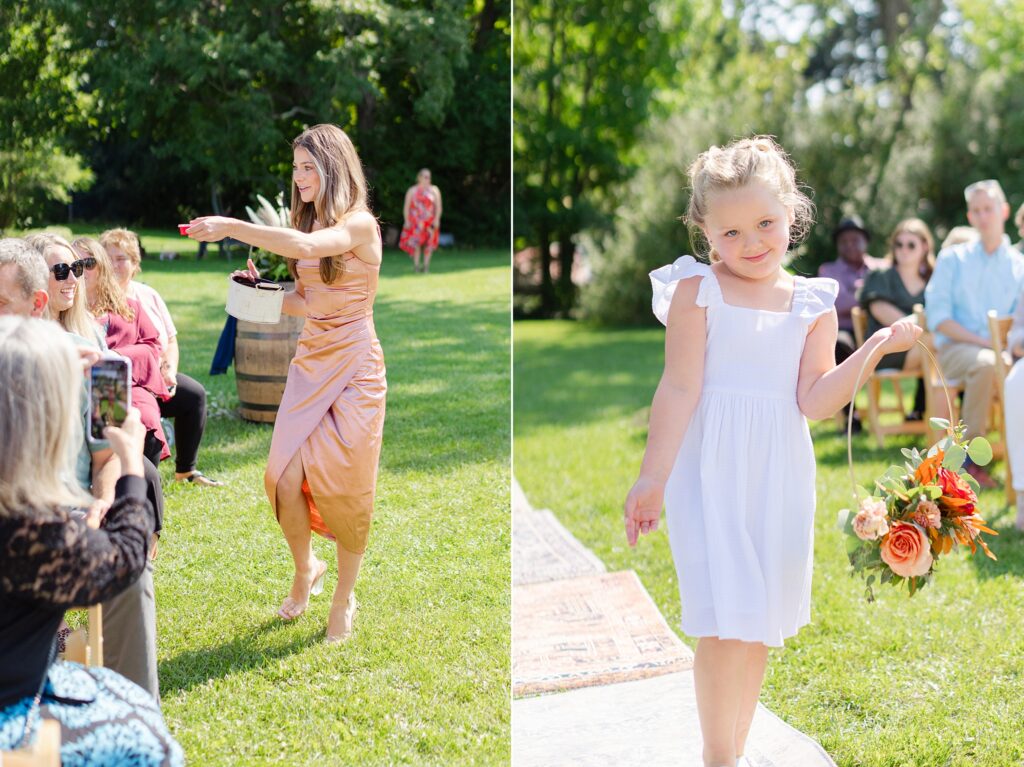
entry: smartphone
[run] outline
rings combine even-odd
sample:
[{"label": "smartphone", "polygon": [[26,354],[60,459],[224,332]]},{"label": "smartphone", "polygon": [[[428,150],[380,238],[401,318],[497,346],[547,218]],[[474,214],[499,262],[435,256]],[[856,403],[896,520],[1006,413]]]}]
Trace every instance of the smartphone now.
[{"label": "smartphone", "polygon": [[127,416],[131,403],[131,363],[129,359],[114,355],[106,355],[90,368],[90,427],[88,437],[91,441],[104,440],[103,431],[106,426],[121,426]]}]

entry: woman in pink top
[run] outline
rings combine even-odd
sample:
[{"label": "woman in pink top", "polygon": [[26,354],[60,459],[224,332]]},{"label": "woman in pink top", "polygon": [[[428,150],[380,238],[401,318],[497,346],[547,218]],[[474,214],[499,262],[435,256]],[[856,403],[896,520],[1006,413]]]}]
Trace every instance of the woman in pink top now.
[{"label": "woman in pink top", "polygon": [[163,299],[153,288],[132,280],[140,272],[141,252],[137,235],[125,229],[113,229],[102,233],[99,243],[86,237],[75,241],[75,245],[94,257],[96,248],[103,249],[110,262],[114,280],[129,300],[137,301],[156,329],[159,351],[159,373],[170,395],[168,399],[159,401],[160,416],[174,420],[176,480],[207,486],[218,486],[222,483],[205,476],[197,468],[197,457],[206,422],[206,392],[202,385],[190,377],[178,372],[179,353],[176,328]]}]

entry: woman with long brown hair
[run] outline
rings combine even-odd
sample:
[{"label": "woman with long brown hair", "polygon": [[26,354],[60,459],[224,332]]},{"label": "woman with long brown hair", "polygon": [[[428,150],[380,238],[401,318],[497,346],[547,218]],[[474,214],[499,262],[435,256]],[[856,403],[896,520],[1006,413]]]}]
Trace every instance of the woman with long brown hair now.
[{"label": "woman with long brown hair", "polygon": [[[916,304],[924,304],[924,291],[935,265],[933,237],[926,223],[918,218],[908,218],[897,223],[890,236],[886,267],[868,273],[856,297],[868,316],[868,336],[900,319],[912,315]],[[907,352],[892,353],[882,358],[878,365],[879,369],[890,368],[911,371],[922,370],[922,354],[920,346],[915,345]],[[918,383],[913,411],[907,416],[912,420],[920,420],[925,408],[924,384],[922,380]]]},{"label": "woman with long brown hair", "polygon": [[110,349],[130,359],[132,364],[132,404],[139,409],[146,432],[145,456],[156,466],[171,453],[161,424],[159,401],[170,398],[170,394],[160,373],[158,332],[152,321],[138,302],[127,297],[119,285],[109,255],[103,247],[89,238],[78,238],[75,245],[95,261],[95,267],[88,275],[85,282],[89,311]]},{"label": "woman with long brown hair", "polygon": [[[266,226],[219,216],[202,217],[192,220],[186,234],[195,240],[210,242],[229,237],[284,256],[297,283],[284,299],[284,313],[306,317],[275,425],[265,477],[266,490],[296,564],[293,583],[277,614],[288,621],[304,613],[311,594],[319,593],[328,566],[315,558],[311,544],[311,530],[337,542],[338,579],[327,628],[327,642],[342,641],[350,635],[356,603],[353,591],[370,530],[383,428],[386,387],[383,355],[374,328],[372,311],[383,251],[377,220],[368,208],[366,183],[360,160],[349,137],[337,126],[324,124],[311,127],[294,139],[290,229]],[[248,272],[235,273],[259,277],[251,260]]]}]

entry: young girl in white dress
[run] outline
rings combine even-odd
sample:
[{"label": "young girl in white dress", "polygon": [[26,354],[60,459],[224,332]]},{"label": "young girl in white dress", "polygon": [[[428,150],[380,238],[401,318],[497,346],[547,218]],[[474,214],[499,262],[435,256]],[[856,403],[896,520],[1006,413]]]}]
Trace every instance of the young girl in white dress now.
[{"label": "young girl in white dress", "polygon": [[793,277],[781,267],[788,248],[808,232],[814,207],[797,186],[794,169],[784,151],[769,137],[755,137],[708,149],[691,165],[688,222],[710,244],[710,267],[687,255],[651,273],[655,314],[667,326],[665,368],[652,403],[648,441],[639,477],[625,500],[625,526],[629,545],[635,545],[640,534],[655,531],[664,502],[681,597],[683,632],[697,638],[694,676],[706,767],[743,765],[742,754],[760,692],[769,647],[779,647],[809,621],[816,463],[806,418],[825,419],[849,402],[857,375],[866,361],[866,376],[885,353],[909,350],[921,332],[912,322],[900,321],[876,333],[841,366],[834,363],[837,317],[833,307],[838,287],[833,279]]}]

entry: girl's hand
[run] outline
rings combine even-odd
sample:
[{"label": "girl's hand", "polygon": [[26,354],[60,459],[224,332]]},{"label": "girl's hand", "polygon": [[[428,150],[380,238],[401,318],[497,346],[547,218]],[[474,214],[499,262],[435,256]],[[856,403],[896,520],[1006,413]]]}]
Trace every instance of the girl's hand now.
[{"label": "girl's hand", "polygon": [[625,502],[625,528],[627,541],[630,546],[635,546],[640,535],[655,532],[657,529],[663,503],[664,491],[664,484],[647,477],[641,476],[631,489]]},{"label": "girl's hand", "polygon": [[129,475],[144,476],[143,467],[143,449],[147,430],[141,421],[139,410],[135,407],[131,407],[125,420],[120,427],[108,426],[102,431],[105,439],[109,440],[111,448],[120,460],[123,476]]},{"label": "girl's hand", "polygon": [[261,278],[258,270],[251,258],[247,259],[247,270],[237,270],[231,273],[231,278],[238,277],[256,282]]},{"label": "girl's hand", "polygon": [[916,324],[912,319],[904,318],[897,321],[887,328],[880,329],[875,335],[883,338],[880,348],[883,353],[901,352],[910,350],[923,333],[923,329]]},{"label": "girl's hand", "polygon": [[202,242],[217,242],[230,236],[230,228],[235,221],[231,218],[220,216],[204,216],[191,220],[185,233],[190,238]]}]

